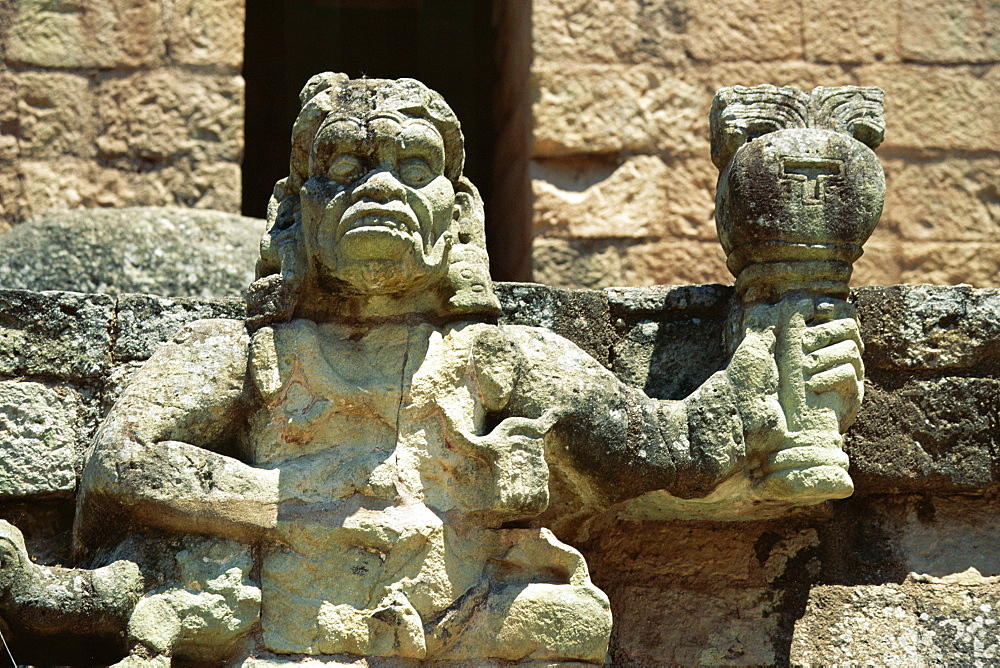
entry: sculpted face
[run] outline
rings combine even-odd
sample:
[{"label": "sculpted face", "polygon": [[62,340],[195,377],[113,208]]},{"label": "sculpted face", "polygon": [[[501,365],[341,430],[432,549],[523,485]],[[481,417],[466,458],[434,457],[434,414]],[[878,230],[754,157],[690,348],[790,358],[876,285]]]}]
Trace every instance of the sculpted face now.
[{"label": "sculpted face", "polygon": [[308,178],[301,191],[303,229],[306,251],[321,284],[329,290],[373,294],[394,294],[418,287],[445,275],[451,239],[448,230],[455,212],[455,191],[452,183],[445,175],[445,143],[438,130],[428,121],[396,112],[375,113],[363,119],[333,115],[326,119],[315,136],[311,151]]}]

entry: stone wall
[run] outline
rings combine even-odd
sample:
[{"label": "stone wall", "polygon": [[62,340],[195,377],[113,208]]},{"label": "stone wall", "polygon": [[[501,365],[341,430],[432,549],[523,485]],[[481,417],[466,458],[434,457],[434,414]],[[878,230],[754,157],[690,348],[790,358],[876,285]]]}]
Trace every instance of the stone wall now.
[{"label": "stone wall", "polygon": [[[996,493],[1000,472],[1000,290],[901,286],[857,289],[852,298],[861,316],[869,382],[861,415],[846,437],[857,491],[852,498],[815,507],[785,518],[742,522],[634,522],[634,513],[608,511],[577,546],[586,556],[595,583],[609,595],[615,620],[610,658],[613,665],[747,665],[848,663],[990,665],[1000,659],[1000,505]],[[18,525],[39,562],[67,564],[75,478],[81,454],[99,419],[133,371],[184,322],[206,317],[241,317],[242,304],[138,295],[107,295],[2,290],[0,304],[0,426],[10,434],[0,444],[0,517]],[[505,322],[545,326],[573,340],[625,380],[660,398],[681,398],[724,362],[721,334],[732,291],[720,286],[566,290],[523,284],[498,284]]]},{"label": "stone wall", "polygon": [[74,208],[170,205],[240,211],[240,164],[243,152],[243,1],[237,0],[71,0],[55,2],[16,0],[0,5],[0,229],[43,213]]},{"label": "stone wall", "polygon": [[569,287],[732,282],[715,236],[713,217],[716,171],[709,158],[707,113],[715,90],[725,86],[767,83],[810,89],[817,85],[875,85],[886,90],[887,140],[877,152],[886,170],[888,194],[882,221],[856,268],[855,284],[935,283],[992,286],[1000,284],[1000,193],[995,175],[1000,171],[1000,46],[1000,4],[992,0],[891,0],[876,3],[854,0],[833,3],[732,0],[701,3],[685,0],[534,0],[532,14],[532,89],[534,129],[531,166],[534,203],[534,281]]}]

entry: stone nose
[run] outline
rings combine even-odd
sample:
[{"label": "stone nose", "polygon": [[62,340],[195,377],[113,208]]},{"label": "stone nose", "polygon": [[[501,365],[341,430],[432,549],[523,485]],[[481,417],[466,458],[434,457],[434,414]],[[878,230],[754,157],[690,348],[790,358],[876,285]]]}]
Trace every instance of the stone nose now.
[{"label": "stone nose", "polygon": [[401,183],[389,169],[379,168],[369,173],[354,190],[354,201],[367,199],[382,203],[404,198],[405,192]]}]

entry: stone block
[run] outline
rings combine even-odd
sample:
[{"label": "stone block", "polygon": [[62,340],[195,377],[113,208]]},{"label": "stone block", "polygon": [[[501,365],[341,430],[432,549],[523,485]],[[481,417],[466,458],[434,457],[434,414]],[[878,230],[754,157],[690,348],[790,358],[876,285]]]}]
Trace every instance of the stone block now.
[{"label": "stone block", "polygon": [[869,378],[864,402],[856,424],[846,435],[845,448],[851,458],[851,472],[858,494],[915,493],[961,493],[978,492],[991,488],[1000,470],[1000,457],[993,456],[1000,444],[992,418],[1000,412],[1000,380],[989,378],[941,377],[928,380],[892,381],[876,371]]},{"label": "stone block", "polygon": [[802,14],[797,11],[790,11],[788,5],[781,0],[729,0],[725,2],[699,4],[691,9],[687,27],[687,49],[691,57],[699,61],[728,61],[745,59],[759,61],[800,59],[802,55]]},{"label": "stone block", "polygon": [[[908,504],[898,529],[898,549],[903,558],[907,571],[925,576],[920,580],[946,579],[956,580],[955,574],[966,574],[973,565],[981,575],[995,579],[1000,573],[1000,552],[994,548],[1000,543],[1000,523],[996,522],[1000,506],[995,499],[960,496],[937,496],[923,497]],[[965,583],[974,586],[988,584],[973,577],[965,578]]]},{"label": "stone block", "polygon": [[807,2],[803,4],[803,37],[806,60],[828,63],[861,63],[891,61],[899,61],[897,50],[898,17],[895,11],[882,3],[874,3],[863,0],[843,0],[836,3]]},{"label": "stone block", "polygon": [[691,285],[687,286],[660,286],[605,289],[616,334],[612,356],[612,369],[623,382],[644,390],[649,396],[661,399],[681,399],[688,395],[713,373],[724,366],[727,356],[723,346],[722,331],[728,313],[732,292],[731,288],[715,285]]},{"label": "stone block", "polygon": [[4,65],[0,64],[0,164],[12,165],[19,155],[18,136],[20,130],[18,126],[18,91],[16,75],[8,70]]},{"label": "stone block", "polygon": [[108,296],[67,292],[35,292],[0,289],[0,377],[13,378],[24,376],[35,377],[39,376],[63,380],[96,380],[106,373],[110,357],[111,338],[110,331],[114,315],[114,299]]},{"label": "stone block", "polygon": [[245,4],[243,0],[164,0],[170,59],[175,63],[189,65],[224,67],[237,71],[242,67],[244,47]]},{"label": "stone block", "polygon": [[69,156],[92,158],[95,154],[94,142],[96,138],[95,115],[96,111],[88,77],[64,72],[25,71],[16,75],[15,82],[16,95],[19,154],[22,159],[59,159]]},{"label": "stone block", "polygon": [[895,285],[901,283],[901,252],[900,248],[902,243],[893,231],[880,224],[876,229],[869,241],[864,245],[863,254],[854,264],[850,286],[857,286],[881,285],[886,286]]},{"label": "stone block", "polygon": [[860,586],[816,585],[809,592],[804,614],[796,623],[789,657],[794,664],[946,665],[988,665],[1000,658],[1000,614],[1000,584],[984,578],[978,584],[924,584],[913,582]]},{"label": "stone block", "polygon": [[1000,238],[1000,180],[996,177],[1000,172],[1000,155],[957,157],[947,156],[938,160],[918,161],[889,157],[883,159],[887,178],[887,199],[880,226],[895,227],[902,238],[921,241],[995,241]]},{"label": "stone block", "polygon": [[900,150],[927,149],[958,150],[994,152],[1000,143],[1000,69],[994,66],[962,66],[939,68],[905,64],[865,65],[854,70],[855,84],[879,86],[885,90],[885,115],[889,122],[881,153]]},{"label": "stone block", "polygon": [[501,324],[536,326],[549,329],[569,339],[601,363],[608,367],[612,335],[609,325],[609,314],[607,298],[602,292],[587,290],[566,290],[530,283],[497,283],[496,291],[502,307]]},{"label": "stone block", "polygon": [[55,68],[128,68],[153,65],[160,62],[166,50],[161,0],[137,2],[130,0],[96,0],[92,2],[50,2],[46,0],[17,0],[6,58],[10,61],[31,66]]},{"label": "stone block", "polygon": [[996,62],[1000,59],[1000,37],[996,29],[1000,22],[1000,5],[994,0],[902,0],[900,15],[900,46],[902,55],[905,60],[934,63]]},{"label": "stone block", "polygon": [[599,288],[624,284],[621,250],[622,241],[611,239],[575,239],[536,237],[532,245],[533,280],[551,286],[571,288]]},{"label": "stone block", "polygon": [[5,499],[60,494],[70,494],[75,491],[84,445],[78,440],[77,423],[80,418],[80,399],[73,391],[64,389],[56,390],[34,382],[0,381],[0,497]]},{"label": "stone block", "polygon": [[913,242],[901,245],[901,283],[930,283],[940,285],[966,284],[978,287],[991,287],[1000,284],[1000,242]]},{"label": "stone block", "polygon": [[98,82],[95,92],[98,107],[100,136],[96,142],[100,156],[109,161],[125,159],[129,165],[158,166],[186,157],[195,162],[240,162],[243,148],[243,77],[191,73],[186,70],[164,69],[127,75],[107,74]]},{"label": "stone block", "polygon": [[646,287],[615,287],[605,289],[612,317],[617,323],[651,318],[659,320],[682,320],[690,318],[720,319],[726,317],[733,293],[732,288],[720,285],[658,285]]},{"label": "stone block", "polygon": [[[704,98],[704,117],[708,116],[713,96],[720,88],[738,85],[750,86],[767,83],[778,86],[792,86],[808,92],[817,86],[849,85],[854,83],[851,73],[839,65],[794,60],[788,61],[771,61],[741,60],[732,62],[695,63],[690,66],[689,74],[685,74],[685,78],[695,82],[702,87]],[[708,122],[703,122],[704,135],[708,141]],[[699,155],[708,156],[707,151]]]},{"label": "stone block", "polygon": [[697,86],[664,69],[646,65],[626,66],[580,65],[562,63],[558,65],[536,65],[533,69],[534,156],[541,157],[588,153],[614,153],[618,152],[680,154],[708,154],[704,142],[709,95],[705,95]]},{"label": "stone block", "polygon": [[215,318],[232,318],[241,320],[246,317],[244,300],[234,298],[214,301],[178,298],[169,298],[138,294],[127,294],[119,297],[116,324],[116,335],[112,352],[115,362],[125,362],[148,359],[160,344],[171,339],[184,324],[200,319]]},{"label": "stone block", "polygon": [[153,171],[138,171],[134,169],[105,167],[91,161],[67,158],[59,160],[23,161],[18,165],[17,189],[12,195],[17,215],[15,222],[78,208],[119,208],[135,206],[176,206],[207,208],[238,212],[240,207],[240,169],[238,163],[201,163],[185,159]]},{"label": "stone block", "polygon": [[857,307],[864,341],[866,345],[865,364],[870,368],[893,370],[925,370],[970,369],[1000,358],[1000,289],[976,289],[966,286],[949,287],[925,285],[909,286],[901,285],[886,288],[862,287],[855,290],[852,298]]},{"label": "stone block", "polygon": [[608,592],[615,615],[615,630],[609,655],[610,665],[779,665],[775,636],[780,636],[781,616],[776,612],[781,600],[770,587],[722,587],[717,585],[710,591],[675,587],[671,588],[634,586],[625,586]]},{"label": "stone block", "polygon": [[663,65],[675,65],[686,59],[685,34],[691,13],[686,0],[669,0],[653,3],[629,0],[544,0],[532,3],[532,44],[537,62],[607,63],[611,64],[648,62]]},{"label": "stone block", "polygon": [[716,170],[708,159],[691,157],[666,161],[659,156],[642,155],[629,158],[620,164],[578,160],[553,160],[537,161],[532,164],[535,234],[548,236],[589,237],[691,237],[709,240],[717,238],[713,219]]},{"label": "stone block", "polygon": [[0,284],[10,288],[33,290],[64,290],[113,294],[139,292],[175,297],[213,298],[240,297],[254,277],[254,266],[259,254],[259,240],[265,225],[264,221],[220,212],[176,208],[88,209],[57,214],[19,225],[9,234],[0,236]]},{"label": "stone block", "polygon": [[713,373],[723,368],[729,359],[722,344],[724,321],[720,319],[705,320],[699,317],[690,317],[682,320],[660,321],[651,319],[638,321],[630,326],[614,344],[612,356],[614,361],[612,369],[622,381],[641,389],[649,396],[659,399],[681,400],[695,390]]},{"label": "stone block", "polygon": [[664,238],[622,247],[622,285],[687,284],[733,284],[733,278],[726,266],[726,258],[721,246],[717,240],[706,241],[693,239],[678,239]]}]

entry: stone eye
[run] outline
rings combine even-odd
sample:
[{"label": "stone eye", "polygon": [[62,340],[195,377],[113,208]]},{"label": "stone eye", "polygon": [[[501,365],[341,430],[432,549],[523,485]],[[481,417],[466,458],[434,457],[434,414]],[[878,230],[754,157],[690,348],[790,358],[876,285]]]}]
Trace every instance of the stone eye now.
[{"label": "stone eye", "polygon": [[360,177],[364,172],[360,161],[355,157],[351,155],[338,155],[333,160],[328,171],[328,176],[332,180],[342,184],[350,183]]},{"label": "stone eye", "polygon": [[421,187],[433,180],[437,176],[434,172],[424,161],[417,159],[413,159],[408,161],[401,166],[399,175],[401,180],[406,184],[412,187]]}]

